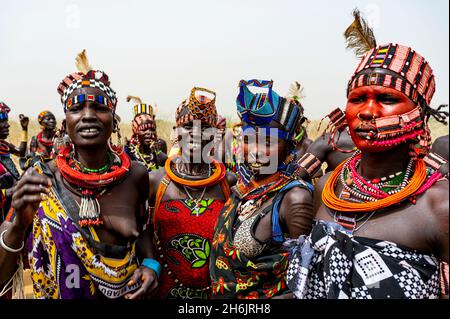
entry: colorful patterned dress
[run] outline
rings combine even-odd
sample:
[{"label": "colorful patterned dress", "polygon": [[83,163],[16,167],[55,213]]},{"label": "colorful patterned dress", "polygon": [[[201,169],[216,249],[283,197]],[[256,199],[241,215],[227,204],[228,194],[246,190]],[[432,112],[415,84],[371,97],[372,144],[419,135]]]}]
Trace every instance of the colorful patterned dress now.
[{"label": "colorful patterned dress", "polygon": [[[157,258],[163,267],[159,281],[160,285],[156,298],[181,299],[210,299],[210,288],[209,261],[214,228],[215,224],[224,205],[223,201],[211,198],[205,198],[201,200],[199,210],[191,199],[176,199],[163,201],[155,204],[155,212],[153,218],[157,243]],[[170,180],[167,175],[163,180],[156,196],[162,199]],[[225,177],[220,183],[225,198],[229,198],[229,187]]]},{"label": "colorful patterned dress", "polygon": [[[300,187],[310,190],[310,186],[301,181],[293,181],[278,192],[271,205],[241,223],[238,217],[238,206],[241,200],[238,192],[233,188],[233,194],[225,206],[216,225],[212,248],[210,270],[212,281],[212,290],[213,298],[240,299],[264,299],[282,295],[288,291],[285,278],[288,265],[288,253],[283,247],[282,243],[284,239],[278,222],[278,209],[282,199],[282,194],[293,187]],[[265,243],[261,243],[253,237],[253,228],[257,221],[267,214],[272,214],[272,225],[278,225],[273,227],[272,231],[274,235],[272,239]],[[252,243],[259,242],[256,248],[246,246],[245,242]],[[276,238],[281,235],[281,240]],[[241,233],[245,235],[241,239]],[[253,256],[249,257],[249,251]],[[247,256],[243,251],[247,251]],[[248,225],[244,224],[249,221]]]},{"label": "colorful patterned dress", "polygon": [[78,298],[89,299],[106,298],[113,299],[122,297],[127,293],[138,288],[139,284],[128,287],[127,285],[133,273],[138,267],[137,259],[135,255],[135,244],[131,243],[127,246],[119,246],[100,243],[94,228],[85,229],[78,226],[78,206],[67,190],[55,179],[51,171],[44,165],[38,162],[37,166],[39,170],[52,178],[52,187],[47,199],[42,201],[34,218],[31,232],[28,238],[27,242],[33,287],[34,299],[73,299]]}]

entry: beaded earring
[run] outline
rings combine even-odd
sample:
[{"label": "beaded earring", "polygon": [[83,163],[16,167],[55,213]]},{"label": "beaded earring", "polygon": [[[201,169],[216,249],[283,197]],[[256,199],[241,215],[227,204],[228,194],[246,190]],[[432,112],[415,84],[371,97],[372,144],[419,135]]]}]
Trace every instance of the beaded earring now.
[{"label": "beaded earring", "polygon": [[[355,149],[347,150],[342,149],[337,146],[337,142],[341,133],[349,126],[346,119],[345,114],[340,108],[336,108],[329,114],[322,119],[319,124],[318,131],[319,131],[323,120],[327,117],[331,120],[322,134],[322,138],[325,139],[325,135],[329,130],[330,136],[328,143],[332,145],[333,149],[343,153],[353,153]],[[336,134],[338,134],[338,138],[336,142],[335,138]]]}]

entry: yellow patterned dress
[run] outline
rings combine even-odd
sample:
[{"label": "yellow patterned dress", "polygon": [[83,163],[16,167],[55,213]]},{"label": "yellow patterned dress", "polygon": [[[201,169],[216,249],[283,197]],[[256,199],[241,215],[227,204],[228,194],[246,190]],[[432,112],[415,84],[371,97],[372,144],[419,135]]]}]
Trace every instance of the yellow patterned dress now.
[{"label": "yellow patterned dress", "polygon": [[[27,244],[33,285],[34,297],[41,299],[55,299],[60,298],[64,299],[83,298],[89,299],[100,298],[119,298],[128,292],[137,289],[137,284],[128,288],[127,284],[134,271],[138,268],[134,243],[127,246],[113,246],[100,243],[94,228],[82,229],[77,224],[77,212],[72,208],[77,207],[75,202],[65,190],[52,178],[53,185],[47,199],[42,201],[34,218],[32,228]],[[39,163],[38,167],[48,175],[49,171],[47,167]],[[111,255],[105,258],[105,253]]]}]

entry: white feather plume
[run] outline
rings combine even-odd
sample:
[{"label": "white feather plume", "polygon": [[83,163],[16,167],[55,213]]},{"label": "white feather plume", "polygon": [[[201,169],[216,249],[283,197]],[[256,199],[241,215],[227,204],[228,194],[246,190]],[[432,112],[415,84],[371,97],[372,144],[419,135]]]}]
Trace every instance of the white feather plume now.
[{"label": "white feather plume", "polygon": [[296,81],[290,85],[287,97],[296,100],[296,101],[301,99],[305,97],[302,95],[303,89],[302,85],[298,82]]}]

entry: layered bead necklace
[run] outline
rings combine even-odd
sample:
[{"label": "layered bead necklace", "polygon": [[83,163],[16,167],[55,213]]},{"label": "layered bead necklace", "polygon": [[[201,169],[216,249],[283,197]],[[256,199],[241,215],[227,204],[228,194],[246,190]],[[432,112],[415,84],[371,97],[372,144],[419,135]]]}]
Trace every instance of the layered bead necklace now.
[{"label": "layered bead necklace", "polygon": [[107,189],[121,181],[126,177],[129,171],[131,164],[129,157],[123,152],[118,153],[118,149],[113,148],[108,154],[107,164],[97,169],[91,169],[84,166],[75,158],[75,153],[71,146],[61,150],[56,159],[56,164],[63,177],[70,185],[75,187],[80,193],[81,201],[79,205],[79,220],[78,222],[81,227],[92,226],[98,226],[104,223],[100,217],[100,206],[98,200],[105,193]]},{"label": "layered bead necklace", "polygon": [[158,168],[157,161],[157,156],[162,153],[161,152],[160,150],[156,150],[152,147],[150,150],[150,154],[148,154],[141,152],[139,148],[139,144],[134,144],[130,143],[130,148],[131,152],[138,160],[144,164],[148,171],[154,170],[154,169]]},{"label": "layered bead necklace", "polygon": [[360,165],[361,159],[357,152],[348,159],[346,164],[341,171],[340,176],[340,181],[344,188],[341,197],[350,200],[358,202],[374,202],[380,199],[388,197],[399,192],[407,186],[412,176],[412,171],[414,160],[410,159],[407,166],[406,171],[401,171],[386,177],[377,178],[370,181],[361,176],[357,171]]},{"label": "layered bead necklace", "polygon": [[[423,160],[415,158],[411,158],[408,163],[405,171],[401,171],[385,177],[368,180],[361,176],[358,172],[361,161],[361,152],[356,152],[346,161],[337,167],[335,171],[331,174],[322,192],[322,199],[325,205],[334,212],[333,217],[334,221],[340,224],[351,235],[367,223],[374,214],[378,211],[396,204],[399,204],[408,199],[415,204],[415,195],[424,183],[427,176],[427,170]],[[339,182],[343,188],[338,198],[334,190]],[[363,221],[358,227],[357,223]]]},{"label": "layered bead necklace", "polygon": [[246,192],[241,198],[238,209],[238,219],[242,222],[252,216],[261,206],[264,202],[268,200],[271,194],[275,193],[281,189],[288,184],[291,180],[286,176],[280,172],[278,172],[272,175],[258,183],[253,180],[247,188],[243,185],[237,185],[238,191],[241,192]]}]

